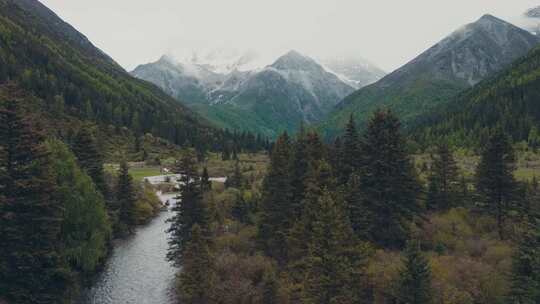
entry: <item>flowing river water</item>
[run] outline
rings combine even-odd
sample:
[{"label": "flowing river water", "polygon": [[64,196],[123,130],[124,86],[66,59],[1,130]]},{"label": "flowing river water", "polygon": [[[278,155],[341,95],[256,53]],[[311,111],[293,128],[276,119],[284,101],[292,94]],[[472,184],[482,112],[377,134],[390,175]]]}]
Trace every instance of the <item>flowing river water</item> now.
[{"label": "flowing river water", "polygon": [[[164,211],[147,225],[138,228],[135,234],[128,238],[115,242],[113,251],[103,270],[97,277],[90,288],[84,291],[82,304],[164,304],[175,303],[173,291],[176,269],[165,260],[168,245],[166,231],[170,224],[165,221],[173,215],[171,211]],[[173,194],[158,194],[163,203],[168,200],[174,202]]]}]

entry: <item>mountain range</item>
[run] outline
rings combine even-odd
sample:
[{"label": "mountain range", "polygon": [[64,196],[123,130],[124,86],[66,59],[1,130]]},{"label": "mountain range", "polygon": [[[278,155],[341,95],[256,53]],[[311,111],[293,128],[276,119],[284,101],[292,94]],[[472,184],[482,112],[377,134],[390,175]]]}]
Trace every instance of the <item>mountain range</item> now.
[{"label": "mountain range", "polygon": [[[130,74],[80,33],[39,2],[34,0],[0,0],[1,17],[0,24],[0,93],[3,98],[12,98],[13,85],[36,98],[37,102],[27,107],[37,108],[56,135],[65,136],[71,130],[89,122],[98,125],[103,130],[129,130],[130,134],[150,133],[176,144],[195,143],[220,136],[219,128],[248,130],[275,138],[283,130],[293,132],[302,124],[316,124],[328,139],[338,134],[352,113],[362,126],[375,109],[386,107],[396,112],[409,130],[424,141],[434,134],[447,135],[457,142],[479,141],[496,123],[503,125],[516,139],[525,140],[540,118],[536,113],[534,101],[538,95],[535,87],[540,37],[489,14],[457,30],[402,67],[388,75],[360,57],[324,58],[314,59],[293,50],[271,61],[252,51],[191,53],[179,60],[165,55],[156,62],[139,66]],[[530,18],[539,18],[540,9],[531,9],[525,14]]]},{"label": "mountain range", "polygon": [[179,144],[198,142],[204,136],[213,136],[217,131],[208,121],[166,94],[155,85],[130,76],[123,68],[90,42],[87,38],[37,0],[0,0],[0,92],[3,99],[15,98],[21,91],[33,97],[34,104],[22,104],[38,116],[43,123],[48,124],[46,130],[60,137],[64,137],[86,123],[98,124],[105,133],[109,130],[127,130],[132,134],[151,134],[168,140],[172,143]]},{"label": "mountain range", "polygon": [[475,22],[464,26],[454,32],[426,51],[402,67],[391,73],[372,85],[362,88],[344,99],[320,126],[326,137],[330,137],[338,134],[352,113],[362,126],[374,110],[378,108],[390,108],[397,114],[405,124],[447,102],[458,93],[475,85],[487,77],[493,75],[506,67],[515,60],[523,56],[540,43],[540,38],[524,30],[491,15],[485,15]]},{"label": "mountain range", "polygon": [[540,108],[539,104],[540,96],[540,48],[536,48],[525,56],[519,59],[498,74],[485,80],[473,87],[459,94],[448,103],[435,109],[430,113],[424,115],[412,123],[411,134],[416,141],[425,145],[440,142],[447,142],[455,146],[460,146],[480,148],[486,143],[492,130],[500,127],[516,142],[527,142],[532,146],[536,148],[540,147]]},{"label": "mountain range", "polygon": [[316,123],[332,110],[337,103],[360,86],[375,81],[384,75],[383,71],[364,61],[349,59],[324,61],[328,67],[324,67],[313,59],[294,51],[290,51],[270,64],[262,67],[255,65],[256,54],[248,53],[226,63],[217,64],[212,60],[217,56],[194,56],[181,63],[168,56],[164,56],[156,62],[139,66],[130,74],[134,76],[151,82],[157,85],[170,95],[184,102],[220,126],[235,129],[246,129],[270,136],[275,136],[284,130],[292,132],[302,123]]}]

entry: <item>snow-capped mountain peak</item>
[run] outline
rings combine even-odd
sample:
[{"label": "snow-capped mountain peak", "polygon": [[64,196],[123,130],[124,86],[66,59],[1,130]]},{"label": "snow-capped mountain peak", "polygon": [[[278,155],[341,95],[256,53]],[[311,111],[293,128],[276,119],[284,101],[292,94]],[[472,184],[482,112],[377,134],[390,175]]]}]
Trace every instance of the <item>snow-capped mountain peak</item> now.
[{"label": "snow-capped mountain peak", "polygon": [[242,51],[231,49],[210,49],[206,50],[194,50],[186,52],[180,52],[179,55],[174,56],[177,62],[194,64],[205,67],[207,69],[215,73],[224,74],[228,74],[236,70],[241,71],[248,71],[262,68],[271,62],[267,60],[257,52],[252,50]]}]

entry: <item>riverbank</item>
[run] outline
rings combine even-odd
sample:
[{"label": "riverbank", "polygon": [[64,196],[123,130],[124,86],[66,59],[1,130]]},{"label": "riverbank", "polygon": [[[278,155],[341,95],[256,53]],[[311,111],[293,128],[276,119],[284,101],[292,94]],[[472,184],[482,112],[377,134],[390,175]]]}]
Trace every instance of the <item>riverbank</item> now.
[{"label": "riverbank", "polygon": [[[147,224],[137,228],[134,234],[124,239],[115,240],[111,256],[107,261],[103,270],[95,279],[91,287],[83,291],[81,304],[107,304],[126,303],[149,304],[164,304],[175,303],[174,296],[174,285],[176,270],[164,259],[168,248],[166,231],[169,226],[168,219],[172,216],[172,212],[167,209],[159,214]],[[175,204],[175,193],[164,194],[158,193],[158,197],[163,204],[167,201]]]}]

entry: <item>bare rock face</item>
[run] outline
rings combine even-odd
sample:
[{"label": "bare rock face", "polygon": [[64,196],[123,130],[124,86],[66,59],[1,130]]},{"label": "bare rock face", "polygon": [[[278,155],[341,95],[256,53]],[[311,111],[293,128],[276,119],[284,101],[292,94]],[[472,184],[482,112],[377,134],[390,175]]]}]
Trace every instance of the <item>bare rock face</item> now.
[{"label": "bare rock face", "polygon": [[406,65],[390,75],[383,83],[398,81],[403,77],[415,77],[422,76],[442,80],[463,82],[471,86],[504,67],[516,59],[524,55],[540,42],[540,38],[534,36],[524,30],[491,15],[485,15],[477,21],[464,26],[451,34]]}]

